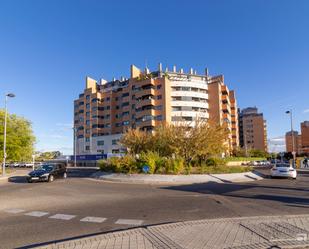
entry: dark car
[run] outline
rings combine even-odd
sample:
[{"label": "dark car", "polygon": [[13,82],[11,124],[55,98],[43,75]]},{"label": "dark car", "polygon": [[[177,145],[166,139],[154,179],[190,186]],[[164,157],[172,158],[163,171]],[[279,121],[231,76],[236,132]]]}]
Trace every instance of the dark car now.
[{"label": "dark car", "polygon": [[46,181],[50,182],[54,181],[55,178],[67,178],[67,168],[66,170],[65,164],[55,163],[48,163],[46,164],[41,165],[35,170],[30,172],[27,178],[27,181],[30,183],[36,181]]}]

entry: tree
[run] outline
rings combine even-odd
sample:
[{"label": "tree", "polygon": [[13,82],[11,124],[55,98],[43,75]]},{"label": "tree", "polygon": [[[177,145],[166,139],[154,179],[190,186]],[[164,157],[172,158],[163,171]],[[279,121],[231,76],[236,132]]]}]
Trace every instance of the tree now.
[{"label": "tree", "polygon": [[52,151],[48,152],[44,152],[40,153],[41,152],[36,152],[37,156],[36,154],[36,160],[39,161],[45,161],[55,159],[61,155],[61,152],[59,151]]},{"label": "tree", "polygon": [[158,153],[162,157],[167,157],[178,156],[183,158],[187,164],[194,160],[204,160],[209,157],[219,155],[227,150],[227,131],[224,126],[217,125],[211,122],[207,122],[203,120],[197,120],[193,127],[188,123],[180,123],[176,125],[170,124],[163,124],[157,127],[156,128],[153,133],[142,131],[138,129],[130,129],[125,133],[120,141],[120,143],[128,149],[128,152],[134,155],[149,151]]},{"label": "tree", "polygon": [[[8,114],[7,119],[7,134],[6,147],[7,161],[31,161],[32,156],[34,152],[35,137],[32,130],[31,122],[24,118],[13,114]],[[4,129],[4,110],[0,110],[0,157],[3,158],[3,151]]]}]

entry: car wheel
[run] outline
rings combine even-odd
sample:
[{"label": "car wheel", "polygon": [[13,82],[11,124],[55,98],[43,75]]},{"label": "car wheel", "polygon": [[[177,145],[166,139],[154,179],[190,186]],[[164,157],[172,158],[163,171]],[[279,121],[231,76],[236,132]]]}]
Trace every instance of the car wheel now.
[{"label": "car wheel", "polygon": [[32,183],[32,180],[31,179],[27,179],[28,184],[29,183]]},{"label": "car wheel", "polygon": [[67,177],[67,173],[66,172],[63,174],[63,178],[66,179]]},{"label": "car wheel", "polygon": [[48,179],[48,182],[53,182],[54,180],[54,176],[52,175],[50,175]]},{"label": "car wheel", "polygon": [[295,178],[291,178],[294,180],[296,180],[296,176]]}]

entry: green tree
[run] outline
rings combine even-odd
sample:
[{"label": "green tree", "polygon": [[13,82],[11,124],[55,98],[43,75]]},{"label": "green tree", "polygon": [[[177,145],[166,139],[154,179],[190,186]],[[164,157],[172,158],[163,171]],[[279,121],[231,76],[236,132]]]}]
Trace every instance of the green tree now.
[{"label": "green tree", "polygon": [[44,161],[48,160],[55,159],[61,155],[61,152],[59,151],[52,151],[48,152],[44,152],[40,153],[41,152],[36,152],[36,161]]},{"label": "green tree", "polygon": [[[8,114],[7,119],[7,136],[6,145],[7,161],[31,161],[32,156],[34,152],[35,137],[33,134],[31,123],[30,121],[22,117],[12,114]],[[0,110],[0,157],[3,158],[3,151],[4,129],[4,110]]]}]

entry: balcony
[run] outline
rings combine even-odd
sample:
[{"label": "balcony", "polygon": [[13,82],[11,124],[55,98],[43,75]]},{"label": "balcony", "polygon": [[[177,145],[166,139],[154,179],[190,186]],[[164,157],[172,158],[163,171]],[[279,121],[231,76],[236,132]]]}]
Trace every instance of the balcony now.
[{"label": "balcony", "polygon": [[148,105],[155,105],[155,100],[151,98],[149,99],[143,99],[137,102],[136,103],[136,108],[137,108]]}]

